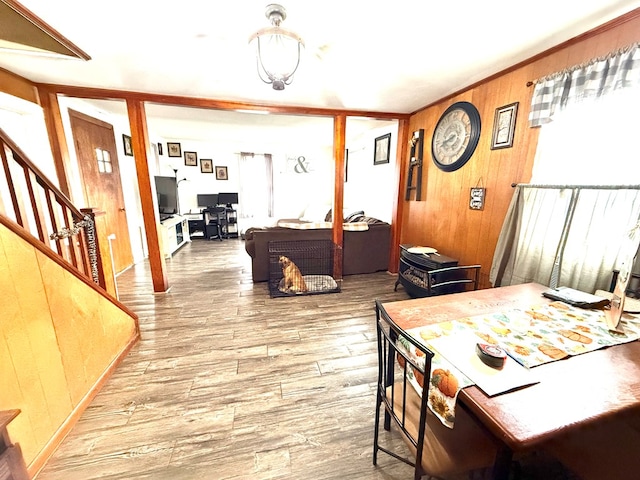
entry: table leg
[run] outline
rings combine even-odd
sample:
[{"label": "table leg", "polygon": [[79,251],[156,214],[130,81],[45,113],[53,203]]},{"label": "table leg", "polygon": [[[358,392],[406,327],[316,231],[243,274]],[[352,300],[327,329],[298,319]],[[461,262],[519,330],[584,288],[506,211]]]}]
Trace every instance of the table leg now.
[{"label": "table leg", "polygon": [[493,472],[492,476],[493,480],[508,480],[510,472],[511,465],[513,452],[505,446],[499,449],[496,458],[493,468]]}]

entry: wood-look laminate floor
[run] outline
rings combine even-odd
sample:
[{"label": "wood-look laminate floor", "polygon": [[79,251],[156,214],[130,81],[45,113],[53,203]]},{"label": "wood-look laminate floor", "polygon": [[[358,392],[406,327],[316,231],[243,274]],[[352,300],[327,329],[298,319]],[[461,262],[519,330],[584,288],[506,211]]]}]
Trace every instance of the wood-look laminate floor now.
[{"label": "wood-look laminate floor", "polygon": [[[246,479],[307,479],[396,480],[412,478],[412,468],[382,453],[376,468],[372,464],[372,446],[377,370],[374,299],[407,299],[402,287],[393,292],[395,277],[385,272],[344,278],[341,293],[270,299],[266,283],[252,284],[250,260],[242,240],[209,241],[195,240],[166,261],[171,290],[164,294],[153,294],[148,262],[137,265],[118,277],[119,299],[139,315],[142,338],[112,376],[39,476],[37,480]],[[383,432],[392,442],[404,447],[396,432]]]}]

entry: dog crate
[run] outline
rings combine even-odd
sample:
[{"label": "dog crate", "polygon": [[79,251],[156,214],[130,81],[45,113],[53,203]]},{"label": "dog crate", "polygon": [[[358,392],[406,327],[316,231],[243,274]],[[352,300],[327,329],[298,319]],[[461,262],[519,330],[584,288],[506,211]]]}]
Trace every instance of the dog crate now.
[{"label": "dog crate", "polygon": [[340,281],[333,278],[335,261],[341,260],[341,249],[331,241],[332,240],[270,241],[268,246],[269,250],[269,290],[271,298],[276,297],[330,293],[341,292]]}]

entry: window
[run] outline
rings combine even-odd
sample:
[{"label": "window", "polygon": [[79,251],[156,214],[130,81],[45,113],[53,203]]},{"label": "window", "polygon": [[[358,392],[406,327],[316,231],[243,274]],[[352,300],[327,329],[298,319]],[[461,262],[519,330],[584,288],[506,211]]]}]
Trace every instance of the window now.
[{"label": "window", "polygon": [[94,149],[96,153],[96,157],[98,165],[98,171],[101,173],[112,173],[112,164],[110,156],[108,151],[99,148]]}]

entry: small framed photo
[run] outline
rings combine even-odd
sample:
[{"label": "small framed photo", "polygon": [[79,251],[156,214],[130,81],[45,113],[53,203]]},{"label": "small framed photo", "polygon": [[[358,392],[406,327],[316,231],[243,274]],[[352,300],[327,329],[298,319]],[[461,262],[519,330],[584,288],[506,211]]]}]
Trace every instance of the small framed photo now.
[{"label": "small framed photo", "polygon": [[197,166],[197,153],[195,152],[189,152],[185,151],[184,153],[184,157],[185,165],[188,166]]},{"label": "small framed photo", "polygon": [[200,162],[201,173],[213,173],[213,166],[212,159],[201,159]]},{"label": "small framed photo", "polygon": [[131,137],[125,134],[123,134],[123,136],[124,154],[128,156],[133,156],[132,142]]},{"label": "small framed photo", "polygon": [[517,113],[519,102],[514,103],[497,108],[495,112],[492,138],[491,149],[495,149],[508,148],[513,146],[515,126]]},{"label": "small framed photo", "polygon": [[391,133],[375,138],[374,149],[374,165],[389,163],[390,145]]},{"label": "small framed photo", "polygon": [[157,145],[158,153],[159,155],[163,155],[163,148],[162,143],[158,143]]},{"label": "small framed photo", "polygon": [[344,182],[346,183],[348,179],[348,164],[349,154],[348,149],[345,149],[344,166]]},{"label": "small framed photo", "polygon": [[180,157],[182,156],[181,145],[180,143],[168,142],[167,143],[168,156],[171,157]]},{"label": "small framed photo", "polygon": [[216,180],[228,180],[228,173],[227,166],[217,166],[215,167],[216,175]]}]

